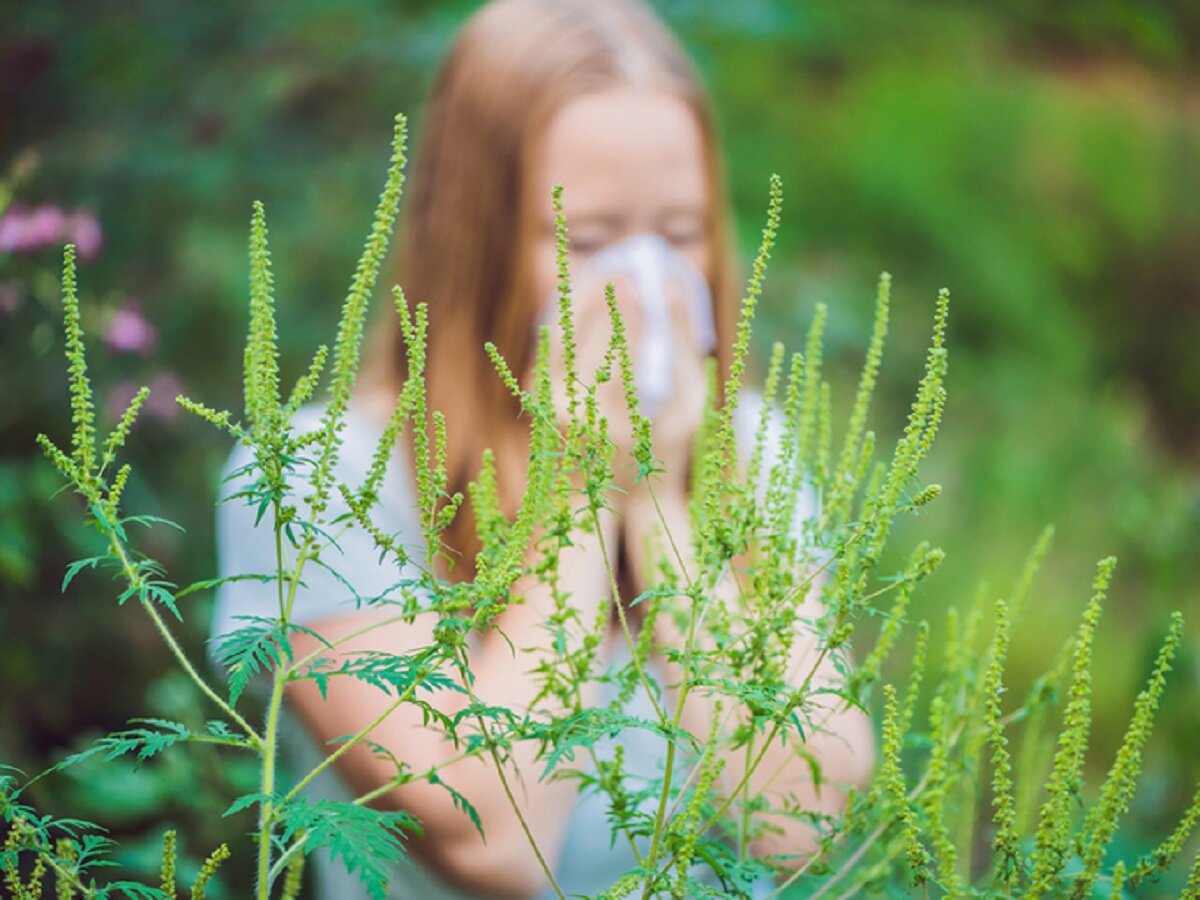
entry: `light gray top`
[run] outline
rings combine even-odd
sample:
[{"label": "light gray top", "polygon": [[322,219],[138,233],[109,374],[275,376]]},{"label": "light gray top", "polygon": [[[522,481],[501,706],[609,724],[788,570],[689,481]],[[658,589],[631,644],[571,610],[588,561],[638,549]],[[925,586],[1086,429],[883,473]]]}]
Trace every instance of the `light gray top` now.
[{"label": "light gray top", "polygon": [[[577,797],[559,858],[554,865],[555,877],[566,894],[593,895],[610,886],[621,873],[637,865],[627,841],[611,841],[606,797],[593,793]],[[273,534],[268,521],[255,528],[255,510],[240,499],[219,504],[216,521],[219,574],[272,573],[275,569]],[[381,563],[370,536],[353,524],[336,539],[341,551],[329,549],[327,562],[342,573],[353,573],[352,584],[362,598],[394,591],[398,579],[415,575]],[[383,482],[373,518],[385,534],[412,535],[415,543],[423,540],[415,496],[408,477],[409,465],[397,450]],[[278,603],[274,585],[248,580],[226,583],[217,592],[211,632],[214,639],[239,627],[238,616],[278,617]],[[294,602],[292,620],[305,625],[356,609],[352,593],[327,570],[309,565]],[[335,472],[337,478],[353,487],[363,482],[382,428],[352,410],[348,413],[341,457]],[[617,740],[624,745],[628,771],[635,777],[650,778],[660,771],[665,754],[665,740],[643,729],[627,729],[617,739],[601,741],[595,748],[599,759],[610,758]],[[387,897],[429,900],[467,900],[467,896],[442,882],[434,873],[415,861],[395,869]],[[365,889],[339,864],[324,857],[317,866],[319,900],[366,900]],[[287,761],[299,772],[309,771],[324,755],[299,723],[289,717],[282,724],[281,745]],[[348,790],[331,768],[313,781],[308,794],[313,798],[351,800]],[[739,405],[738,432],[742,437],[752,435],[762,400],[749,393]],[[645,719],[655,719],[649,699],[639,690],[624,712]],[[322,412],[318,406],[301,408],[295,422],[298,432],[315,428]],[[252,461],[252,453],[241,445],[233,451],[224,470],[226,477]],[[613,642],[612,666],[629,660],[623,643]],[[326,520],[331,520],[347,510],[336,493]],[[605,684],[602,705],[616,699],[613,687]],[[223,497],[238,489],[233,481],[223,484]],[[811,515],[811,505],[796,518]]]}]

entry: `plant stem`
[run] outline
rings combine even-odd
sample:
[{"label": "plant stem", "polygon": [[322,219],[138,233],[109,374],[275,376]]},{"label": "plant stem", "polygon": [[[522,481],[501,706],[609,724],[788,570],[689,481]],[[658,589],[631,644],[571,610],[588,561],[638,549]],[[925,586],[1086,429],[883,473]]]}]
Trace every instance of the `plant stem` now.
[{"label": "plant stem", "polygon": [[[493,739],[481,715],[477,713],[475,717],[480,728],[506,797],[518,820],[524,834],[552,888],[560,900],[566,899],[539,847],[512,791]],[[478,701],[470,685],[470,679],[467,675],[469,668],[465,655],[460,651],[460,666],[462,667],[464,687],[472,704],[476,704]]]},{"label": "plant stem", "polygon": [[[739,861],[744,861],[748,844],[749,821],[750,817],[749,810],[749,787],[748,782],[743,789],[743,804],[740,818],[738,836],[738,855]],[[752,732],[746,744],[745,765],[748,769],[753,758],[754,746],[754,735]]]},{"label": "plant stem", "polygon": [[277,729],[284,684],[283,669],[276,669],[273,675],[272,692],[268,710],[262,761],[261,793],[263,797],[260,807],[259,823],[258,878],[257,895],[260,900],[269,898],[271,834],[275,806],[269,799],[274,791],[276,762]]},{"label": "plant stem", "polygon": [[290,800],[312,781],[318,775],[350,749],[359,743],[395,711],[400,706],[411,698],[424,675],[419,670],[417,675],[407,688],[372,721],[343,743],[332,753],[327,756],[296,784],[284,798]]},{"label": "plant stem", "polygon": [[759,766],[782,727],[783,722],[806,693],[817,671],[830,651],[829,647],[825,645],[822,649],[801,686],[797,690],[781,716],[777,717],[762,747],[756,755],[733,790],[729,794],[718,808],[701,827],[699,831],[705,831],[713,825],[734,801],[738,793],[747,787],[750,779]]},{"label": "plant stem", "polygon": [[634,668],[660,722],[665,725],[667,720],[665,713],[650,685],[643,666],[638,657],[637,649],[620,596],[614,570],[603,534],[597,508],[591,505],[590,509],[604,566],[609,582],[610,589],[622,631],[631,655]]},{"label": "plant stem", "polygon": [[[177,661],[191,679],[207,697],[240,727],[244,730],[256,749],[261,749],[263,741],[254,728],[208,685],[196,670],[176,640],[152,602],[143,596],[139,596],[139,601]],[[122,543],[115,532],[108,528],[110,543],[122,567],[123,574],[132,587],[144,585],[144,579],[133,566]]]},{"label": "plant stem", "polygon": [[[271,835],[275,806],[271,798],[275,789],[276,762],[278,726],[286,676],[284,667],[277,667],[272,674],[272,689],[267,711],[261,771],[261,800],[259,810],[257,884],[257,900],[268,900],[271,881]],[[284,567],[280,500],[272,500],[277,590],[281,623],[285,630],[310,541],[306,540],[294,571],[286,600],[284,593],[285,571]]]},{"label": "plant stem", "polygon": [[[676,745],[673,739],[667,743],[667,752],[664,766],[663,785],[659,800],[651,846],[645,865],[647,872],[647,878],[643,893],[643,900],[649,897],[655,877],[654,867],[657,861],[657,855],[662,842],[667,807],[670,797],[674,768]],[[689,594],[691,605],[688,634],[685,642],[683,678],[672,722],[672,732],[678,730],[691,684],[688,677],[696,630],[698,601],[694,594]]]},{"label": "plant stem", "polygon": [[376,621],[343,635],[333,641],[326,641],[316,648],[287,667],[287,674],[289,678],[302,668],[310,663],[323,653],[336,648],[345,643],[363,636],[377,629],[399,622],[408,620],[409,616],[401,614]]},{"label": "plant stem", "polygon": [[[692,682],[689,678],[697,628],[704,613],[697,614],[699,603],[694,582],[689,574],[687,565],[655,492],[652,480],[647,479],[646,485],[655,513],[672,550],[681,575],[687,587],[687,594],[691,601],[688,630],[684,646],[683,674],[672,722],[672,731],[678,731]],[[664,767],[663,786],[659,799],[650,851],[644,864],[648,874],[642,897],[648,898],[655,878],[654,868],[662,841],[664,827],[669,815],[668,810],[673,780],[676,751],[675,741],[668,742]],[[700,764],[696,764],[671,807],[672,813],[683,796],[687,786],[699,770]],[[628,637],[628,629],[621,611],[621,621]],[[613,588],[615,597],[616,588],[614,583]]]},{"label": "plant stem", "polygon": [[678,564],[685,583],[690,587],[693,583],[681,552],[678,546],[673,532],[667,522],[654,489],[652,480],[647,477],[646,482],[649,495],[660,523]]},{"label": "plant stem", "polygon": [[268,882],[273,883],[286,867],[288,863],[303,847],[307,841],[307,834],[303,834],[282,852],[271,868],[268,874]]}]

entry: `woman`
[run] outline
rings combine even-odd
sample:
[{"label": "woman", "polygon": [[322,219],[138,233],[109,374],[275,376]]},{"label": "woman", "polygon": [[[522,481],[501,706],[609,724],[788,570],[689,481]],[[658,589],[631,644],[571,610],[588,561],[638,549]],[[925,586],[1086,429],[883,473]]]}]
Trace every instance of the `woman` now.
[{"label": "woman", "polygon": [[[399,284],[430,308],[428,379],[430,406],[447,417],[449,492],[463,491],[476,474],[483,447],[494,449],[502,508],[512,513],[523,481],[529,426],[480,347],[489,339],[526,378],[534,360],[535,332],[557,282],[551,186],[562,183],[570,231],[581,372],[592,372],[610,337],[601,280],[612,273],[610,248],[655,245],[660,258],[698,274],[705,302],[698,312],[678,277],[664,294],[655,321],[631,276],[617,281],[633,347],[659,346],[669,396],[654,416],[656,452],[667,470],[655,489],[663,518],[680,543],[686,545],[689,454],[702,410],[703,358],[715,349],[719,366],[732,341],[733,306],[725,202],[713,119],[692,67],[677,42],[648,9],[634,0],[498,0],[479,11],[463,28],[440,72],[429,107],[401,233]],[[414,813],[425,831],[411,846],[422,865],[396,870],[392,897],[531,896],[547,891],[547,865],[564,893],[595,893],[637,863],[630,848],[611,844],[605,806],[595,795],[581,799],[573,780],[538,781],[537,747],[529,741],[514,745],[507,765],[522,823],[487,757],[456,763],[445,779],[472,801],[482,821],[486,844],[443,788],[420,782],[394,789],[379,802]],[[641,591],[642,554],[660,518],[629,457],[631,435],[616,388],[600,395],[617,445],[612,506],[595,532],[576,534],[560,562],[561,586],[586,621],[610,598],[602,548],[623,548],[631,596]],[[520,710],[533,706],[540,685],[531,673],[544,649],[552,599],[544,585],[525,584],[523,604],[510,606],[473,645],[470,661],[479,700]],[[340,478],[360,480],[404,378],[399,330],[391,319],[376,330],[372,354],[351,409]],[[318,744],[358,731],[387,707],[390,697],[360,682],[334,679],[325,700],[311,682],[290,686],[287,704]],[[813,738],[806,750],[819,758],[828,784],[861,783],[869,769],[872,740],[867,724],[853,712],[831,715],[830,734]],[[334,605],[346,590],[315,572],[296,602],[295,619],[330,639],[358,632],[389,611]],[[437,765],[460,752],[423,725],[420,710],[402,706],[370,734],[373,742],[395,751],[416,772]],[[772,749],[750,787],[799,795],[810,810],[837,811],[841,793],[812,786],[809,763],[781,745]],[[225,503],[217,526],[224,573],[261,571],[269,549],[253,532],[251,511]],[[410,464],[402,446],[380,494],[384,529],[420,539]],[[357,796],[390,781],[395,765],[364,745],[339,759],[339,781],[322,789]],[[389,623],[339,648],[398,652],[432,643],[432,622],[419,616],[412,623]],[[349,533],[334,564],[356,572],[360,594],[383,590],[397,575],[382,570],[368,537]],[[273,601],[255,582],[234,582],[221,591],[214,633],[230,630],[233,615],[271,611]],[[443,573],[452,579],[468,577],[478,543],[468,509],[443,537],[456,562]],[[813,832],[781,816],[780,831],[758,839],[754,853],[799,853],[812,844]],[[664,753],[662,740],[642,731],[625,733],[626,754],[652,776]],[[352,884],[329,867],[321,872],[323,897],[354,897]],[[707,734],[712,709],[699,697],[686,708],[683,725]],[[444,691],[429,701],[452,714],[466,702]],[[591,682],[583,687],[585,704],[607,700]],[[628,711],[652,718],[645,695]],[[318,646],[298,636],[300,654]],[[660,663],[661,681],[671,683],[668,665]],[[615,641],[607,658],[621,657]],[[288,739],[298,753],[304,740]]]}]

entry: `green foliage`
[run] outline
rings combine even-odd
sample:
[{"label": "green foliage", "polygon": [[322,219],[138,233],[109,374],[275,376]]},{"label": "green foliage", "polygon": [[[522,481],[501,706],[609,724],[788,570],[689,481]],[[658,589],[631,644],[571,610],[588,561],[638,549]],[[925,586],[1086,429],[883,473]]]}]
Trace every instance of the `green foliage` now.
[{"label": "green foliage", "polygon": [[[946,408],[948,292],[939,292],[922,378],[891,459],[875,460],[877,438],[866,427],[889,321],[890,277],[880,278],[872,336],[839,451],[835,458],[832,389],[824,376],[826,310],[819,306],[802,353],[772,352],[764,393],[784,397],[779,456],[767,459],[765,413],[748,464],[742,465],[733,431],[766,264],[777,239],[782,191],[772,177],[766,226],[742,308],[724,391],[711,391],[696,462],[689,566],[659,512],[674,559],[642,600],[681,626],[683,646],[659,647],[631,624],[604,538],[600,544],[630,662],[623,673],[600,672],[596,647],[609,622],[607,601],[592,621],[569,610],[559,589],[558,563],[577,528],[599,529],[616,462],[595,389],[618,368],[637,436],[632,458],[652,490],[661,465],[652,459],[651,424],[639,414],[629,351],[612,290],[607,293],[615,336],[600,374],[576,372],[561,196],[557,192],[561,340],[567,360],[568,422],[554,418],[548,330],[543,329],[528,391],[492,345],[486,351],[528,416],[531,432],[525,492],[511,522],[498,509],[493,458],[487,454],[472,490],[482,546],[473,580],[447,584],[436,572],[442,533],[459,511],[462,496],[447,494],[444,419],[427,405],[424,378],[427,312],[394,295],[408,354],[408,376],[363,484],[341,484],[335,474],[371,296],[400,198],[406,126],[397,117],[388,177],[333,340],[327,404],[316,432],[298,433],[293,416],[317,387],[327,353],[322,348],[285,403],[280,395],[279,348],[264,209],[256,203],[250,230],[250,327],[244,358],[244,420],[189,400],[181,405],[246,442],[255,454],[232,501],[248,504],[275,539],[275,572],[243,574],[275,585],[278,617],[249,620],[214,649],[227,668],[227,686],[218,691],[191,661],[161,610],[181,618],[187,607],[163,566],[140,549],[131,526],[161,523],[123,513],[128,463],[109,480],[105,469],[124,447],[144,395],[120,419],[100,455],[70,247],[64,255],[63,289],[72,428],[70,455],[44,435],[38,441],[84,505],[104,550],[69,567],[64,588],[83,570],[110,568],[119,578],[118,604],[134,598],[179,665],[218,717],[203,731],[169,719],[140,719],[56,766],[131,756],[146,763],[183,744],[213,744],[254,760],[258,787],[233,799],[226,814],[256,813],[256,898],[296,897],[304,856],[325,848],[357,875],[372,898],[385,896],[392,867],[406,861],[405,837],[421,827],[408,813],[378,811],[367,804],[393,786],[419,780],[448,789],[456,806],[480,828],[471,799],[448,786],[435,769],[412,772],[399,749],[371,745],[372,729],[402,705],[421,711],[427,728],[491,765],[554,889],[558,888],[515,799],[505,762],[518,742],[535,741],[545,778],[591,756],[579,784],[602,794],[612,811],[613,837],[649,846],[637,869],[622,875],[605,896],[719,895],[690,865],[704,864],[722,895],[742,895],[765,873],[812,896],[926,888],[952,895],[1085,893],[1102,880],[1135,884],[1170,867],[1200,817],[1200,794],[1161,848],[1140,861],[1109,860],[1118,821],[1129,805],[1144,743],[1183,633],[1176,617],[1108,777],[1090,802],[1083,783],[1091,717],[1093,644],[1116,560],[1103,560],[1073,645],[1065,708],[1048,774],[1037,752],[1052,691],[1034,690],[1019,709],[1003,714],[1004,671],[1014,625],[1049,539],[1040,540],[1007,602],[1001,602],[984,651],[984,591],[966,616],[949,611],[940,672],[928,672],[929,627],[921,623],[903,700],[884,668],[911,614],[912,592],[942,563],[942,552],[921,543],[895,575],[882,566],[898,520],[925,509],[941,491],[919,480]],[[390,563],[418,573],[373,602],[411,623],[420,597],[440,617],[431,644],[408,654],[366,653],[339,657],[329,640],[303,658],[291,646],[293,604],[309,564],[332,572],[337,539],[352,520],[364,528]],[[159,889],[121,880],[98,886],[90,873],[110,848],[83,823],[38,816],[20,798],[26,786],[0,776],[0,808],[7,830],[0,866],[12,897],[34,896],[52,870],[61,895],[158,897],[175,893],[177,850],[173,836],[164,839]],[[878,705],[883,694],[880,765],[870,786],[853,793],[841,819],[752,789],[752,778],[774,746],[791,744],[818,786],[828,780],[803,744],[837,731],[829,716]],[[474,692],[467,637],[495,627],[522,576],[550,585],[556,600],[541,699],[555,702],[519,711],[485,703]],[[284,685],[303,678],[324,688],[334,678],[353,678],[387,695],[387,709],[294,779],[277,762]],[[371,519],[393,443],[411,433],[425,555],[414,560]],[[349,803],[308,799],[303,789],[352,747],[367,744],[395,763],[395,779]],[[660,736],[665,744],[664,770],[646,785],[629,776],[620,755],[602,763],[593,752],[598,743],[635,727]],[[804,823],[817,835],[817,849],[803,858],[752,853],[774,818]],[[643,690],[655,715],[644,718],[582,704],[583,685],[617,678],[626,697]],[[992,859],[975,860],[955,829],[973,827],[979,808],[993,811]],[[235,708],[253,679],[270,683],[265,718],[258,728]],[[649,662],[656,651],[681,670],[672,708]],[[230,852],[222,844],[199,869],[191,895],[203,896]],[[692,734],[682,723],[688,697],[713,704],[707,730]],[[461,690],[469,703],[448,717],[421,695],[436,690]],[[1015,725],[1033,763],[1014,774],[1007,743]],[[876,618],[883,623],[856,669],[848,651]],[[1032,831],[1020,821],[1024,781],[1040,813]],[[350,516],[330,519],[334,493],[347,500]],[[990,748],[990,797],[982,794],[984,745]],[[813,517],[796,521],[809,494],[822,500]],[[920,730],[917,700],[924,682],[931,699]],[[575,648],[564,638],[568,624],[588,632]],[[737,760],[732,790],[720,777]],[[1063,674],[1053,668],[1043,684],[1057,685]],[[340,581],[357,597],[350,571]]]}]

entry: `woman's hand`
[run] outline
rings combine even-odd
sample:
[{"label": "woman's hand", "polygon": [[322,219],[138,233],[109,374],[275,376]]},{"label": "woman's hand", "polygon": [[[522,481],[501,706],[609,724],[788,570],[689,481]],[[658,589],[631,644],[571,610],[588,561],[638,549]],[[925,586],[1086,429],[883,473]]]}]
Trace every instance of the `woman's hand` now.
[{"label": "woman's hand", "polygon": [[[681,285],[670,283],[666,290],[669,356],[656,362],[670,366],[667,372],[647,372],[646,367],[657,363],[647,358],[645,337],[648,326],[642,302],[628,278],[613,279],[616,304],[622,320],[639,396],[639,412],[651,418],[654,454],[663,470],[656,478],[661,491],[686,493],[690,456],[704,408],[704,355],[700,349],[700,337]],[[598,413],[607,420],[607,433],[614,446],[613,473],[615,485],[626,494],[645,488],[634,484],[639,467],[633,456],[636,438],[621,378],[619,359],[609,351],[614,336],[611,315],[605,297],[606,282],[595,273],[584,273],[575,283],[573,293],[577,414],[582,415],[587,386],[595,384]],[[556,410],[561,424],[570,421],[568,378],[561,329],[553,325],[551,372]],[[670,386],[667,395],[654,404],[641,388],[651,381],[663,382]],[[609,378],[597,383],[597,373],[604,369]],[[605,369],[609,358],[613,361],[611,372]]]},{"label": "woman's hand", "polygon": [[[572,320],[574,339],[574,382],[572,386],[564,350],[564,337],[556,310],[551,326],[551,376],[555,409],[560,426],[564,431],[573,416],[581,419],[586,416],[586,396],[590,387],[595,385],[597,413],[606,420],[607,436],[614,445],[613,466],[613,481],[623,494],[632,487],[636,469],[630,465],[634,443],[633,427],[617,366],[610,367],[613,330],[611,316],[605,297],[606,282],[595,274],[577,277],[572,284]],[[629,340],[634,347],[641,339],[643,323],[628,283],[621,278],[615,281],[617,301]],[[570,407],[573,392],[575,408]]]}]

